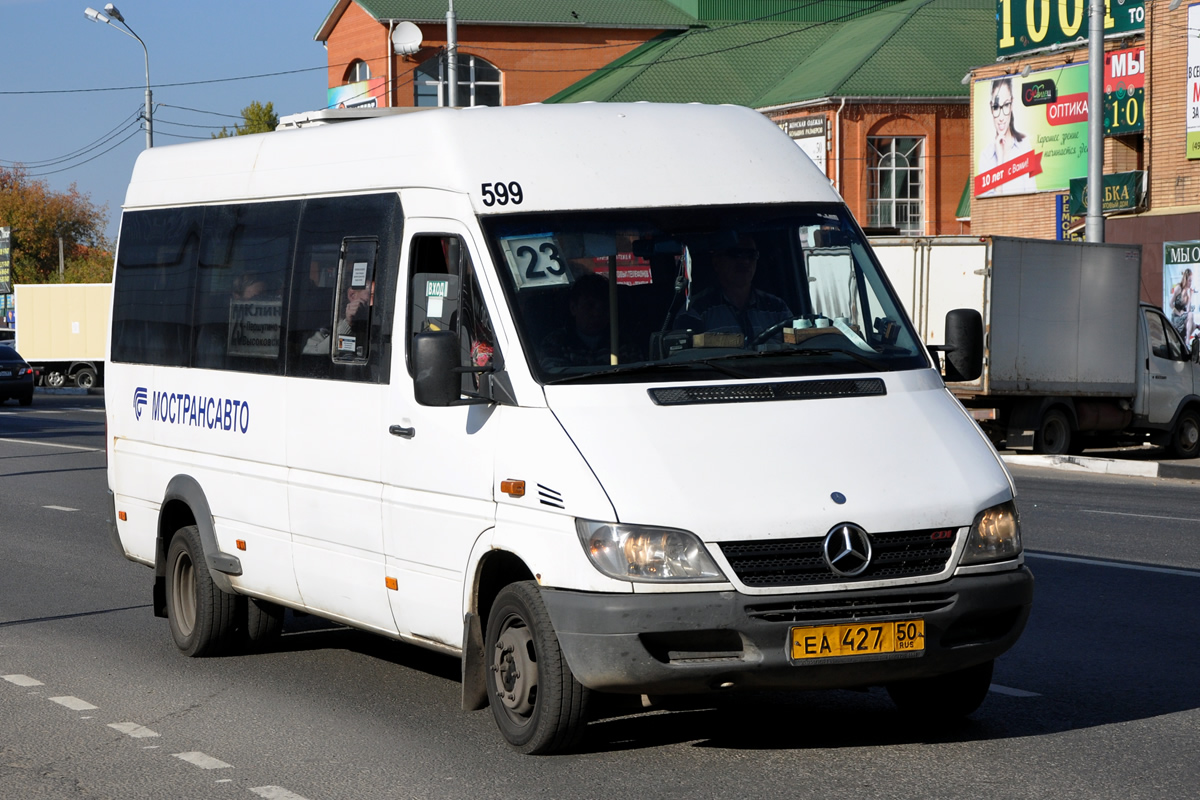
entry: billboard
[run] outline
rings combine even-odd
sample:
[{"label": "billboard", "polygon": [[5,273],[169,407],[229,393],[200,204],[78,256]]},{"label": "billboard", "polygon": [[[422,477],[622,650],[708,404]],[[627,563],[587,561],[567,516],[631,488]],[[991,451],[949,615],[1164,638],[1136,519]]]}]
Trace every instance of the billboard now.
[{"label": "billboard", "polygon": [[0,227],[0,295],[7,295],[12,293],[11,261],[11,229],[7,227]]},{"label": "billboard", "polygon": [[387,106],[385,88],[386,78],[378,77],[363,81],[332,87],[327,90],[327,108],[372,108]]},{"label": "billboard", "polygon": [[[997,58],[1005,57],[1058,45],[1087,42],[1089,0],[997,0]],[[1118,34],[1141,32],[1145,29],[1145,12],[1143,0],[1105,0],[1104,34],[1106,38]]]},{"label": "billboard", "polygon": [[1185,104],[1186,112],[1186,149],[1188,159],[1200,159],[1200,36],[1190,34],[1200,30],[1200,3],[1188,6],[1187,27],[1188,34],[1187,61],[1187,96]]},{"label": "billboard", "polygon": [[1190,348],[1196,331],[1196,317],[1200,298],[1195,297],[1195,288],[1200,282],[1200,274],[1196,274],[1200,267],[1200,240],[1163,242],[1163,311],[1174,327]]}]

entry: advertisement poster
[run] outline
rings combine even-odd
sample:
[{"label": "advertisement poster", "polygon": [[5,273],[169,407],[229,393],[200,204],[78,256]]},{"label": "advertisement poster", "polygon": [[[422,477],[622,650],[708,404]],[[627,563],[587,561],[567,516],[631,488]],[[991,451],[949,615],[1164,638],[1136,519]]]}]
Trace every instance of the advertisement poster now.
[{"label": "advertisement poster", "polygon": [[1163,242],[1163,311],[1179,334],[1190,347],[1197,328],[1197,307],[1200,303],[1200,297],[1195,296],[1199,276],[1197,272],[1200,268],[1200,240]]},{"label": "advertisement poster", "polygon": [[[1004,57],[1063,45],[1071,46],[1087,40],[1089,0],[1042,0],[1036,3],[1031,0],[997,0],[997,57]],[[1143,0],[1107,0],[1104,21],[1104,34],[1106,39],[1116,34],[1142,32],[1145,27],[1145,10]]]},{"label": "advertisement poster", "polygon": [[[1200,36],[1188,35],[1187,66],[1186,134],[1187,158],[1192,159],[1200,159]],[[1200,30],[1200,3],[1188,6],[1187,29],[1190,34]]]},{"label": "advertisement poster", "polygon": [[383,76],[363,81],[332,87],[327,90],[327,108],[371,108],[386,106],[385,89],[386,80]]}]

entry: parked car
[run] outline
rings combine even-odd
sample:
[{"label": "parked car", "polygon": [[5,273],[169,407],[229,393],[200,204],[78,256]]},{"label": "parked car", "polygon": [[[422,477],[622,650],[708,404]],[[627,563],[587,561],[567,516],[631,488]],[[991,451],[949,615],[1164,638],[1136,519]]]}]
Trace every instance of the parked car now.
[{"label": "parked car", "polygon": [[34,370],[19,354],[14,347],[5,342],[4,346],[0,346],[0,402],[4,402],[10,398],[16,398],[22,406],[32,405],[34,382]]}]

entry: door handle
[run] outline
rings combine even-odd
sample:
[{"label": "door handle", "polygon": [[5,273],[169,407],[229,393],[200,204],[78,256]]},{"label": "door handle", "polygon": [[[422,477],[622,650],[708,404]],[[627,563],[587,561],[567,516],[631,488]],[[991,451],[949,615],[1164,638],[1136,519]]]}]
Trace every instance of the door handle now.
[{"label": "door handle", "polygon": [[402,438],[411,439],[415,436],[415,428],[411,427],[405,427],[398,425],[393,425],[389,427],[389,433]]}]

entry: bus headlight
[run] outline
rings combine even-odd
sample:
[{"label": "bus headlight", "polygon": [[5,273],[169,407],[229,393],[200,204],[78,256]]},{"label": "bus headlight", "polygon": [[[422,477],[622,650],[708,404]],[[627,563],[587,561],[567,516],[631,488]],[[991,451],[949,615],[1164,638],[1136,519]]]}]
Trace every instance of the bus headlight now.
[{"label": "bus headlight", "polygon": [[1015,558],[1022,550],[1018,513],[1014,501],[1010,501],[984,510],[977,516],[971,527],[960,563],[964,565],[977,564]]},{"label": "bus headlight", "polygon": [[725,576],[709,555],[703,544],[695,534],[683,530],[602,522],[576,519],[576,528],[584,548],[593,564],[603,573],[615,578],[639,582],[710,582],[725,581]]}]

